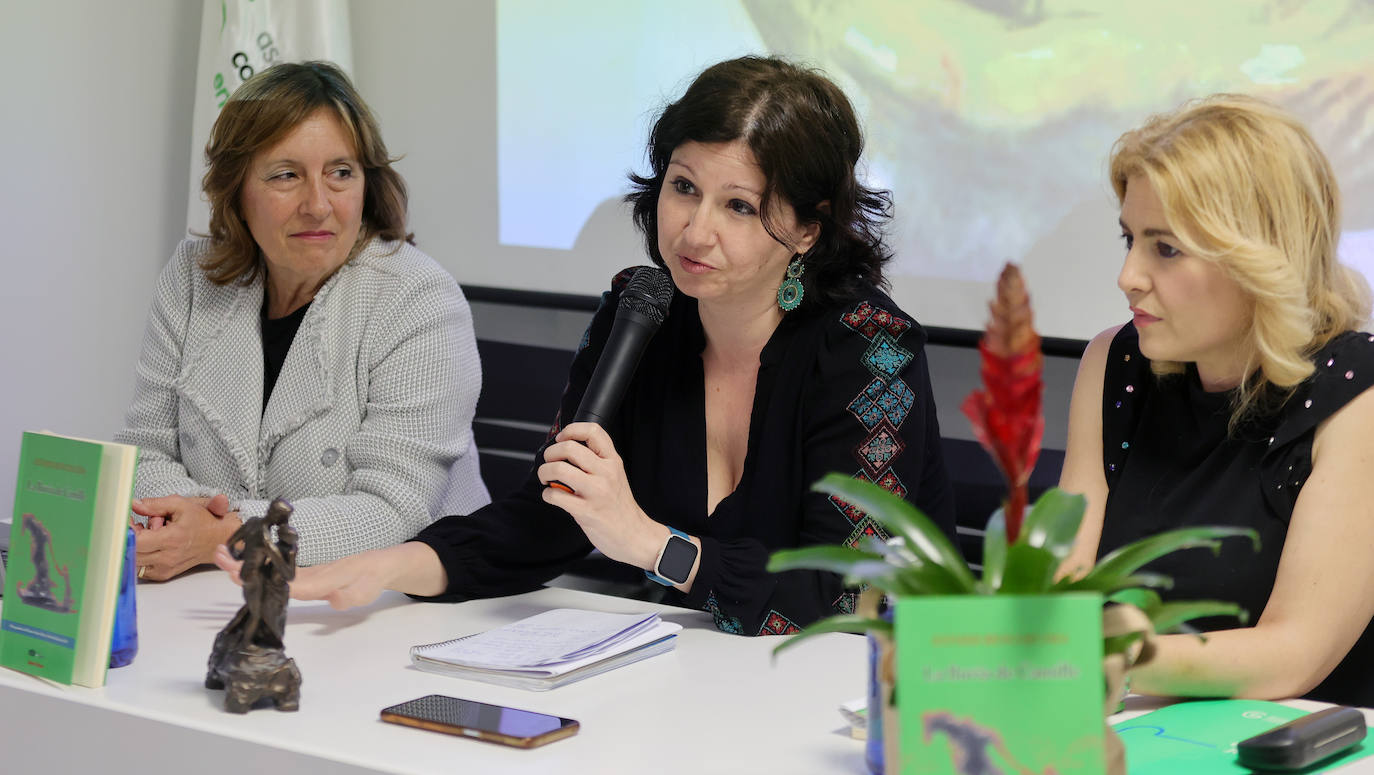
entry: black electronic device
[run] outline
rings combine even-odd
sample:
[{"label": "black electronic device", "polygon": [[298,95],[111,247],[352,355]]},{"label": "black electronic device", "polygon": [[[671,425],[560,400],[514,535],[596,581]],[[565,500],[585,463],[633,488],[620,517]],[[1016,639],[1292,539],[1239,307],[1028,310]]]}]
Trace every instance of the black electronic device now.
[{"label": "black electronic device", "polygon": [[575,734],[580,727],[577,721],[547,714],[440,695],[429,695],[383,709],[380,714],[383,721],[523,748],[533,748]]},{"label": "black electronic device", "polygon": [[692,542],[686,533],[671,527],[670,534],[665,544],[660,551],[653,569],[645,571],[646,577],[665,586],[683,584],[688,580],[695,565],[699,551],[698,547]]},{"label": "black electronic device", "polygon": [[[603,425],[614,416],[627,389],[645,349],[667,316],[675,288],[666,271],[652,267],[640,267],[634,271],[621,294],[610,333],[574,416],[571,422],[591,422]],[[572,493],[572,488],[557,480],[548,482],[548,486]]]},{"label": "black electronic device", "polygon": [[621,294],[612,328],[572,422],[594,422],[603,425],[614,416],[645,349],[667,315],[674,291],[671,279],[663,269],[642,267],[635,270]]},{"label": "black electronic device", "polygon": [[1359,709],[1347,707],[1333,707],[1304,716],[1237,743],[1237,753],[1239,764],[1253,770],[1272,771],[1291,771],[1302,770],[1342,752],[1363,740],[1366,734],[1365,717]]}]

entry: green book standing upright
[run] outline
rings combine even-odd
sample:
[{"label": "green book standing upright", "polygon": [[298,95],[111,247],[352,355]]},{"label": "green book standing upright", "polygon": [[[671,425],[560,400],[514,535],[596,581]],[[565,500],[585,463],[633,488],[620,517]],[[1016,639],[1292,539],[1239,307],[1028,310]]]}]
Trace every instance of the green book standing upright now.
[{"label": "green book standing upright", "polygon": [[97,687],[105,685],[137,457],[137,447],[84,440],[44,433],[25,432],[22,439],[2,611],[0,615],[0,665],[63,683]]},{"label": "green book standing upright", "polygon": [[1101,608],[1101,595],[1074,593],[1036,596],[984,595],[899,598],[896,609],[896,696],[901,757],[900,774],[1020,773],[1026,775],[1100,775],[1105,772]]}]

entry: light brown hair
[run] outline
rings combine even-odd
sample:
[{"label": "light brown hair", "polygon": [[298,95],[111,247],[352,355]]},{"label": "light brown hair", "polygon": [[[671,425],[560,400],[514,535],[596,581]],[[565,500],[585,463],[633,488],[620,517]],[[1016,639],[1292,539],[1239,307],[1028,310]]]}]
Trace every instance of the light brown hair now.
[{"label": "light brown hair", "polygon": [[252,282],[264,269],[257,246],[241,213],[241,192],[254,156],[278,142],[319,109],[329,109],[335,114],[351,138],[364,175],[364,201],[361,227],[353,253],[375,236],[388,241],[405,240],[413,243],[414,235],[406,230],[408,197],[404,180],[391,166],[395,160],[388,155],[376,119],[346,76],[335,64],[321,61],[277,64],[250,78],[236,90],[220,111],[205,149],[207,169],[201,183],[211,207],[209,227],[210,249],[200,265],[213,283]]}]

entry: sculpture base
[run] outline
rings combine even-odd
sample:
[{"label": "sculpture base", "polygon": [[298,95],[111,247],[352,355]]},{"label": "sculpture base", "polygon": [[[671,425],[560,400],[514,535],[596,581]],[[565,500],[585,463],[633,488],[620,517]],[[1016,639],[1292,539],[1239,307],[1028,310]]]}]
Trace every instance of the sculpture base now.
[{"label": "sculpture base", "polygon": [[211,665],[205,680],[208,689],[226,689],[225,710],[234,713],[244,713],[259,706],[273,705],[280,711],[295,711],[299,709],[301,675],[293,659],[286,657],[282,650],[251,645],[225,652],[220,663]]}]

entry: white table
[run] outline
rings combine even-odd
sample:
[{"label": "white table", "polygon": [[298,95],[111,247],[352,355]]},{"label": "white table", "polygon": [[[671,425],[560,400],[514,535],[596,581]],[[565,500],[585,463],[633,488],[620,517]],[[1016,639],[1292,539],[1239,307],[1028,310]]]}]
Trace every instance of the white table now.
[{"label": "white table", "polygon": [[[864,773],[862,743],[847,736],[837,706],[865,693],[866,642],[857,636],[825,635],[770,662],[779,638],[746,638],[716,632],[707,614],[553,587],[521,596],[456,604],[420,604],[390,593],[370,607],[337,613],[324,604],[291,602],[285,645],[303,674],[301,709],[293,714],[264,708],[239,717],[222,711],[223,693],[202,688],[212,638],[241,604],[240,590],[215,570],[138,588],[140,652],[131,666],[109,670],[107,686],[97,690],[59,685],[0,668],[0,772],[201,773],[301,772],[470,773],[578,773],[661,772]],[[684,626],[675,651],[547,692],[522,691],[423,672],[410,667],[408,647],[481,631],[558,606],[621,612],[655,610]],[[577,735],[536,749],[522,750],[380,722],[379,709],[432,692],[576,718],[582,725]]]},{"label": "white table", "polygon": [[[139,585],[140,652],[132,665],[110,671],[107,686],[97,690],[59,685],[0,668],[0,772],[201,773],[624,773],[865,773],[862,743],[847,736],[836,707],[865,693],[865,640],[847,635],[826,635],[770,661],[777,638],[746,638],[716,632],[707,614],[554,587],[521,596],[456,604],[420,604],[390,593],[370,607],[337,613],[324,604],[295,602],[290,607],[286,644],[303,673],[301,711],[292,714],[264,708],[242,716],[222,712],[223,693],[203,689],[205,665],[214,636],[242,602],[240,592],[219,573],[208,570],[164,584]],[[484,630],[558,606],[613,611],[656,610],[684,627],[674,651],[545,693],[511,689],[423,672],[410,667],[408,647]],[[579,734],[538,749],[522,750],[383,723],[378,718],[379,709],[432,692],[572,717],[582,722]],[[1166,703],[1149,698],[1132,697],[1118,722]],[[1341,771],[1374,772],[1373,756]],[[1315,710],[1320,704],[1293,700],[1292,705]]]}]

